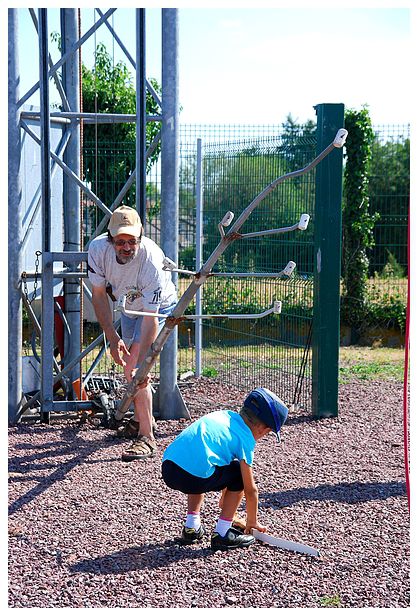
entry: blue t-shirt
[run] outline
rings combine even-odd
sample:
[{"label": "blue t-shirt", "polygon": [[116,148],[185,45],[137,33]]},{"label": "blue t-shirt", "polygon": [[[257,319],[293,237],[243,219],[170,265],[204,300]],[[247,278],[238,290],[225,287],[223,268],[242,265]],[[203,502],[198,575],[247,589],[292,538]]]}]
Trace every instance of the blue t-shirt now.
[{"label": "blue t-shirt", "polygon": [[244,459],[247,464],[252,465],[256,441],[250,429],[238,413],[230,410],[213,411],[193,423],[180,433],[164,452],[163,460],[170,460],[193,475],[204,478],[210,477],[218,466],[226,466],[236,459],[240,461]]}]

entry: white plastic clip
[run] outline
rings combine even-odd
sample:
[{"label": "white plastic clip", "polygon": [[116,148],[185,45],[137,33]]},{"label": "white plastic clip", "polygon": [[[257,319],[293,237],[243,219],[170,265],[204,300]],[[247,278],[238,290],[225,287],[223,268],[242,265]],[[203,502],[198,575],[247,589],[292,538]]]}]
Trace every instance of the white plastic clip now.
[{"label": "white plastic clip", "polygon": [[296,263],[292,261],[289,261],[288,263],[282,271],[282,274],[286,276],[290,277],[294,270],[296,266]]},{"label": "white plastic clip", "polygon": [[306,230],[310,219],[310,216],[307,214],[302,214],[299,221],[298,225],[298,229],[303,231]]},{"label": "white plastic clip", "polygon": [[220,224],[224,227],[226,227],[230,225],[234,217],[234,213],[230,211],[228,211],[224,216]]},{"label": "white plastic clip", "polygon": [[274,302],[273,309],[273,313],[276,314],[280,314],[282,309],[282,302],[279,300],[275,300]]},{"label": "white plastic clip", "polygon": [[348,133],[349,132],[345,129],[341,128],[342,129],[339,129],[334,139],[333,144],[335,147],[340,148],[343,146],[346,140]]},{"label": "white plastic clip", "polygon": [[163,262],[163,267],[162,269],[166,271],[172,271],[176,269],[177,268],[177,264],[169,258],[168,257],[164,257]]}]

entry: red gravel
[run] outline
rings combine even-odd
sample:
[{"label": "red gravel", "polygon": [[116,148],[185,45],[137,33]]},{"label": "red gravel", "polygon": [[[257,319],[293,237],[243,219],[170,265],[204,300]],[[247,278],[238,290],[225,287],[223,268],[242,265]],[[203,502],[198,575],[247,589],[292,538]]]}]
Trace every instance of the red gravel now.
[{"label": "red gravel", "polygon": [[[126,442],[115,439],[113,431],[79,426],[75,420],[55,421],[50,425],[21,425],[9,429],[9,608],[120,608],[325,607],[409,607],[409,520],[403,457],[402,384],[391,382],[355,382],[340,386],[340,417],[316,421],[300,413],[291,415],[283,431],[283,445],[279,448],[270,435],[258,443],[254,468],[260,495],[260,520],[268,526],[269,532],[314,546],[321,551],[320,559],[266,546],[258,542],[247,550],[211,553],[208,538],[218,514],[218,494],[208,494],[203,514],[208,535],[202,546],[179,546],[174,540],[181,530],[185,509],[185,497],[168,489],[160,478],[161,455],[165,447],[188,422],[184,420],[157,421],[158,456],[148,461],[124,463],[119,459]],[[194,379],[182,391],[193,418],[216,408],[238,408],[247,391],[224,387],[214,379]]]}]

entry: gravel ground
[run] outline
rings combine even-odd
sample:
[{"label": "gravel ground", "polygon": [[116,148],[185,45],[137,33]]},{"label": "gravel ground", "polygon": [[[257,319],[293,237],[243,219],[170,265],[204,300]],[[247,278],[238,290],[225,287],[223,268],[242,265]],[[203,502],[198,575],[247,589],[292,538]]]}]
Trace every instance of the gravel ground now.
[{"label": "gravel ground", "polygon": [[[208,536],[202,545],[180,546],[175,540],[182,528],[186,497],[167,488],[159,476],[162,452],[188,420],[157,421],[158,456],[148,461],[124,463],[119,458],[127,442],[114,439],[114,432],[104,428],[80,427],[75,420],[56,421],[50,425],[21,425],[9,429],[9,607],[16,608],[150,608],[371,607],[409,607],[409,518],[404,475],[401,382],[357,382],[340,386],[340,417],[316,421],[300,412],[291,414],[283,432],[282,446],[278,447],[270,434],[257,444],[254,470],[259,489],[260,519],[272,534],[312,545],[321,551],[320,559],[287,551],[257,543],[246,550],[211,553],[208,540],[218,514],[218,494],[207,494],[203,514]],[[193,419],[210,410],[230,408],[238,410],[246,391],[223,386],[214,379],[192,379],[182,391]]]}]

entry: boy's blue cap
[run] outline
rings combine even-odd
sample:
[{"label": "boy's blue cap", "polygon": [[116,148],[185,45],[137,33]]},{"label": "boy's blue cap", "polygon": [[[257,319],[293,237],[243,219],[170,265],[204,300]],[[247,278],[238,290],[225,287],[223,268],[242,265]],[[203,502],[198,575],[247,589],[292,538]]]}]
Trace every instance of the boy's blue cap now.
[{"label": "boy's blue cap", "polygon": [[280,443],[280,429],[287,419],[288,413],[288,409],[284,402],[275,394],[266,388],[256,388],[248,395],[244,402],[244,407],[250,410],[274,432],[276,433],[277,439]]}]

